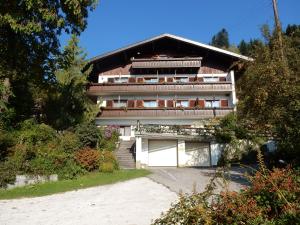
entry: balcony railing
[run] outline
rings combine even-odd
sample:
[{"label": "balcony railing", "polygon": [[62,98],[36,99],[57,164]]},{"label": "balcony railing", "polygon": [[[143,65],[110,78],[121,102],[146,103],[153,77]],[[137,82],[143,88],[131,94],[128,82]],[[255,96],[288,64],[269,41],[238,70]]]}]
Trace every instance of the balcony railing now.
[{"label": "balcony railing", "polygon": [[206,126],[195,128],[177,125],[163,125],[151,124],[148,124],[144,125],[139,125],[139,126],[135,128],[136,135],[143,135],[156,134],[167,135],[167,134],[171,135],[196,136],[200,136],[213,137],[215,134],[215,127],[213,126],[210,127]]},{"label": "balcony railing", "polygon": [[185,92],[189,93],[198,92],[229,92],[232,90],[232,86],[231,82],[225,82],[211,83],[176,83],[178,84],[170,83],[164,83],[158,84],[160,83],[146,84],[145,83],[139,84],[135,84],[125,83],[117,84],[115,83],[111,84],[107,83],[103,84],[99,83],[93,83],[88,86],[88,94],[93,95],[100,95],[120,93],[129,93],[127,92],[136,93],[158,93],[181,92]]},{"label": "balcony railing", "polygon": [[164,118],[187,118],[191,119],[195,118],[199,119],[200,118],[205,118],[222,117],[233,111],[233,108],[200,108],[202,109],[194,108],[184,108],[180,109],[172,108],[161,108],[163,109],[155,108],[123,108],[125,109],[116,108],[104,109],[98,115],[99,118],[117,118],[121,117],[132,118],[140,118],[144,117],[157,118],[157,117]]}]

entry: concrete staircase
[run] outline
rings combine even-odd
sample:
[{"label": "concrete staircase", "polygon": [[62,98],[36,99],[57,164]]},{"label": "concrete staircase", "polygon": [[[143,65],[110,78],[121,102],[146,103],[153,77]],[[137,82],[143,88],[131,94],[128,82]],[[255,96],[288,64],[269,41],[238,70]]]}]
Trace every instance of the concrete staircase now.
[{"label": "concrete staircase", "polygon": [[132,169],[136,167],[135,160],[135,139],[132,139],[127,141],[123,140],[120,140],[119,146],[115,152],[115,154],[118,160],[120,168],[125,169]]}]

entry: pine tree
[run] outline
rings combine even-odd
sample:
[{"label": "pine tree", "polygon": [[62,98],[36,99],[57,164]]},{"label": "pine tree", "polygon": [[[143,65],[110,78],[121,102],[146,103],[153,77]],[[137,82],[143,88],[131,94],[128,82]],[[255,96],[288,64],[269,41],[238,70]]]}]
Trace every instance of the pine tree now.
[{"label": "pine tree", "polygon": [[211,45],[215,46],[216,47],[227,49],[228,49],[230,44],[229,43],[229,36],[227,31],[224,27],[222,30],[217,33],[217,34],[212,37]]}]

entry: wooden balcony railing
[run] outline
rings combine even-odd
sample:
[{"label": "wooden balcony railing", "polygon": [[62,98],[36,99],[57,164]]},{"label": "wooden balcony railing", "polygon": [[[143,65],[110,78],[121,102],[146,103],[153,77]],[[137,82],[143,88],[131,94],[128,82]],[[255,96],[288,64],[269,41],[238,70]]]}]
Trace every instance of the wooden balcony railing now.
[{"label": "wooden balcony railing", "polygon": [[146,84],[145,83],[139,84],[132,84],[128,83],[124,84],[107,84],[93,83],[88,86],[88,95],[101,95],[121,93],[158,93],[181,92],[191,93],[196,92],[229,92],[232,90],[232,86],[231,82],[219,82],[217,83],[166,83],[158,84],[160,83]]},{"label": "wooden balcony railing", "polygon": [[147,117],[154,118],[160,117],[167,118],[194,118],[205,118],[222,117],[233,111],[233,108],[200,108],[202,109],[196,108],[184,108],[180,109],[174,108],[165,108],[161,109],[157,108],[115,108],[105,109],[104,107],[97,117],[101,118],[116,118],[120,117],[137,118]]}]

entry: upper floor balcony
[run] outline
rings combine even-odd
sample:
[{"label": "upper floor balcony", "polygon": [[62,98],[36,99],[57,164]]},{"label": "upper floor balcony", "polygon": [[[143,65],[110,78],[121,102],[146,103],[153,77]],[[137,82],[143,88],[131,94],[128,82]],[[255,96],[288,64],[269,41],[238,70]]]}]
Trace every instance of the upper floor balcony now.
[{"label": "upper floor balcony", "polygon": [[183,108],[185,109],[167,108],[162,109],[160,108],[131,108],[127,109],[115,108],[109,109],[104,109],[99,113],[98,118],[135,118],[133,119],[142,118],[154,118],[156,119],[161,118],[188,119],[204,119],[218,117],[222,117],[233,111],[233,108],[201,108],[203,109],[195,108]]},{"label": "upper floor balcony", "polygon": [[187,76],[186,77],[182,76],[153,76],[150,75],[144,76],[133,75],[135,76],[126,76],[112,77],[100,83],[93,83],[89,84],[88,89],[88,95],[95,95],[99,96],[104,95],[115,95],[127,93],[137,94],[138,93],[160,93],[164,94],[172,92],[173,93],[181,92],[188,93],[199,93],[218,92],[226,94],[231,92],[233,87],[231,86],[233,85],[231,81],[228,77],[224,76],[216,77],[207,77]]}]

